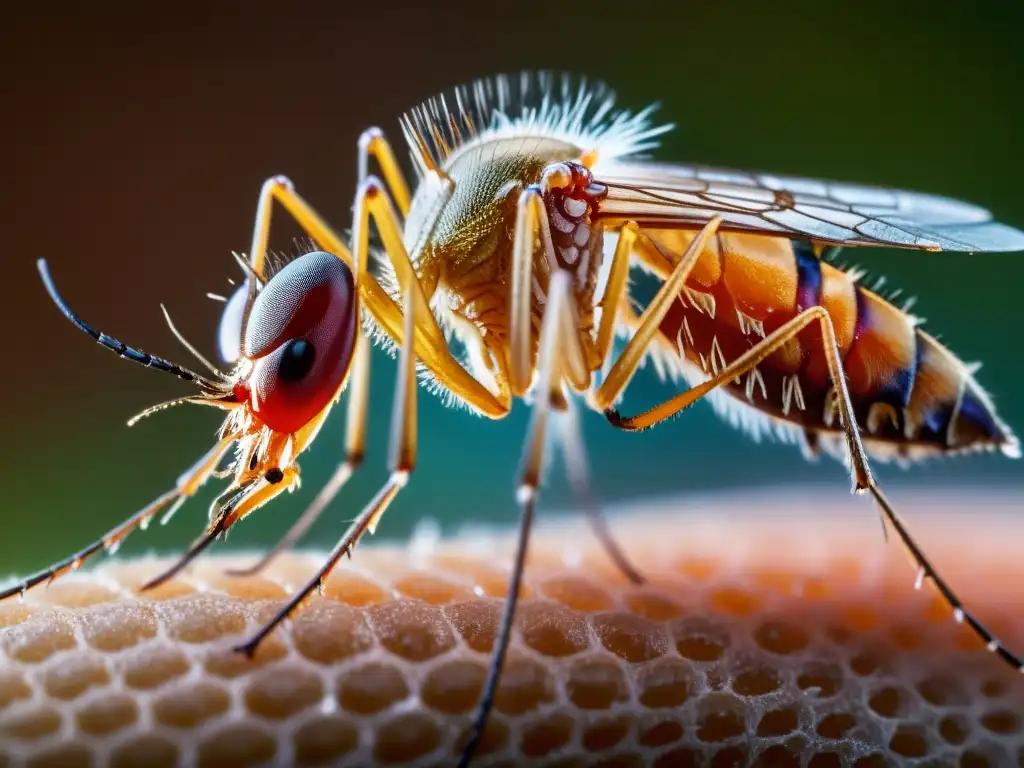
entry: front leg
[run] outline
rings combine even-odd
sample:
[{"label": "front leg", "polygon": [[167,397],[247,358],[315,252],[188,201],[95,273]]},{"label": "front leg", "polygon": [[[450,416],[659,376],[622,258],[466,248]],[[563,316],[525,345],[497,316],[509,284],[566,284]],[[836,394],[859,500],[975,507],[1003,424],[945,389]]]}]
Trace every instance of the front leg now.
[{"label": "front leg", "polygon": [[533,518],[535,499],[541,480],[544,459],[547,427],[554,397],[562,398],[566,357],[574,341],[565,337],[564,331],[566,318],[571,320],[572,280],[568,272],[560,270],[553,274],[549,287],[547,307],[542,324],[535,393],[531,417],[521,459],[516,497],[520,512],[516,550],[508,584],[506,600],[494,646],[482,696],[477,708],[468,740],[459,762],[460,767],[468,766],[475,752],[491,711],[508,648],[524,570]]},{"label": "front leg", "polygon": [[392,419],[391,442],[389,457],[389,476],[373,498],[356,517],[323,564],[309,581],[298,590],[276,614],[248,640],[234,649],[252,658],[259,645],[275,628],[289,617],[308,596],[322,587],[323,582],[344,555],[350,553],[365,532],[373,533],[379,520],[397,495],[406,485],[410,475],[415,468],[417,452],[416,406],[417,383],[412,329],[416,312],[425,310],[415,299],[415,293],[410,285],[406,292],[405,340],[400,353]]},{"label": "front leg", "polygon": [[[249,270],[256,276],[262,278],[264,271],[273,206],[276,200],[319,246],[344,261],[356,277],[361,299],[377,324],[390,336],[397,340],[401,340],[402,322],[401,311],[384,289],[374,281],[361,279],[348,244],[298,193],[290,179],[281,174],[267,179],[262,186],[257,206],[252,242],[248,259]],[[255,289],[255,283],[250,280],[251,291]]]}]

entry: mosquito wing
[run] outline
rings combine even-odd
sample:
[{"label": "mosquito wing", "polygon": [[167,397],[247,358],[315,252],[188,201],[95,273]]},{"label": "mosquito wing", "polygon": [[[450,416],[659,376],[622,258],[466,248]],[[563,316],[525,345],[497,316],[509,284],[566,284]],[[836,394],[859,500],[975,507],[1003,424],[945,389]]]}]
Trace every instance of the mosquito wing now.
[{"label": "mosquito wing", "polygon": [[608,187],[609,195],[601,204],[597,218],[612,223],[632,220],[645,227],[697,229],[716,213],[724,217],[722,229],[819,241],[848,246],[885,246],[911,249],[963,251],[1024,251],[1024,232],[994,221],[987,210],[958,200],[925,194],[811,179],[702,167],[659,163],[615,161],[595,167],[595,178]]}]

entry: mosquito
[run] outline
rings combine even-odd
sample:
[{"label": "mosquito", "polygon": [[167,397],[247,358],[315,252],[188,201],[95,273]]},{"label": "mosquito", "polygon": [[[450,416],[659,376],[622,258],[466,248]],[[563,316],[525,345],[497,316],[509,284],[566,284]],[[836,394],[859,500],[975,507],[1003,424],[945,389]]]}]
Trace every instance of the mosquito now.
[{"label": "mosquito", "polygon": [[[868,459],[904,461],[991,449],[1019,458],[1021,447],[966,364],[921,328],[917,319],[833,263],[842,247],[888,246],[907,250],[985,252],[1024,250],[1024,233],[994,221],[988,211],[953,199],[883,188],[653,161],[646,154],[672,126],[653,122],[656,104],[636,113],[620,109],[607,86],[543,72],[483,79],[433,98],[407,113],[400,122],[416,178],[413,192],[381,130],[366,130],[358,144],[359,183],[350,238],[337,233],[282,176],[268,179],[260,194],[245,280],[226,304],[220,328],[224,373],[178,336],[209,372],[204,375],[128,346],[88,325],[61,299],[43,261],[39,268],[53,302],[82,331],[127,360],[183,378],[200,391],[140,413],[189,402],[227,412],[215,445],[164,494],[95,543],[0,593],[5,598],[54,579],[163,513],[166,519],[211,476],[233,478],[213,505],[207,527],[174,566],[142,588],[151,588],[175,575],[235,523],[300,482],[297,458],[314,440],[332,407],[347,387],[346,459],[282,541],[246,572],[257,571],[302,535],[363,463],[371,347],[376,343],[398,356],[387,480],[354,520],[321,567],[239,651],[252,655],[261,641],[319,587],[341,558],[376,526],[417,467],[417,378],[452,402],[490,419],[502,419],[519,398],[532,410],[517,477],[518,539],[496,642],[460,764],[470,763],[490,713],[509,643],[548,444],[561,448],[570,482],[609,555],[633,582],[643,578],[616,546],[590,491],[576,411],[581,407],[601,413],[613,428],[641,432],[678,414],[706,396],[726,418],[755,432],[770,431],[798,442],[807,454],[830,453],[848,465],[854,491],[874,497],[885,530],[893,529],[917,567],[917,586],[928,580],[988,649],[1021,672],[1024,666],[969,610],[928,560],[874,478]],[[689,385],[683,392],[636,416],[618,411],[623,393],[645,358]],[[273,271],[267,263],[268,238],[274,200],[294,217],[318,248]],[[643,307],[634,297],[631,269],[660,280],[655,296]]]}]

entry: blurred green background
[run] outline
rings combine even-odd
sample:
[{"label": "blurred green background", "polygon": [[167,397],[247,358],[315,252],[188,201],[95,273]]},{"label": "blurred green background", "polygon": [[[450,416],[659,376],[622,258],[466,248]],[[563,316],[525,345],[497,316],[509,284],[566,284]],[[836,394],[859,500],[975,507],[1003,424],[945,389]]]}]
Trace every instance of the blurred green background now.
[{"label": "blurred green background", "polygon": [[[1007,2],[709,3],[446,3],[428,7],[387,1],[369,4],[179,4],[162,16],[154,7],[6,8],[0,29],[0,73],[4,268],[0,323],[6,334],[0,365],[3,483],[0,505],[0,575],[38,567],[92,539],[161,492],[210,444],[219,416],[201,408],[166,411],[128,431],[124,420],[150,403],[189,392],[183,383],[124,363],[75,331],[49,303],[35,271],[34,259],[45,255],[69,303],[98,327],[156,354],[187,360],[163,322],[158,303],[165,302],[183,333],[212,355],[220,306],[203,297],[238,274],[229,252],[247,250],[259,184],[270,174],[287,173],[312,204],[341,227],[349,226],[358,133],[376,123],[397,140],[400,112],[459,81],[520,68],[568,69],[610,82],[626,107],[661,101],[660,118],[679,125],[664,141],[659,157],[905,187],[960,197],[990,207],[1003,221],[1024,227],[1024,154],[1021,150],[1024,4]],[[642,435],[616,434],[596,415],[583,419],[593,475],[601,497],[613,503],[636,497],[782,484],[827,483],[840,495],[849,492],[845,471],[831,460],[807,465],[792,446],[754,445],[701,406],[668,425]],[[920,299],[916,310],[957,354],[986,363],[980,375],[1009,425],[1024,430],[1019,319],[1024,255],[971,256],[866,250],[846,257]],[[419,518],[504,523],[514,519],[513,480],[527,412],[520,403],[507,421],[495,423],[443,408],[436,398],[420,397],[420,468],[380,528],[383,535],[406,536]],[[373,372],[372,433],[368,463],[309,539],[326,546],[383,480],[394,363],[377,353]],[[344,413],[340,407],[302,463],[305,482],[301,491],[261,511],[231,534],[232,545],[267,544],[283,531],[340,458]],[[878,472],[902,497],[934,484],[1021,484],[1024,466],[994,455]],[[181,547],[200,530],[214,484],[168,528],[133,537],[125,551]],[[644,404],[669,391],[648,373],[636,379],[633,402]],[[547,509],[568,505],[568,491],[556,470],[543,497]],[[297,231],[279,215],[273,243],[286,251]]]}]

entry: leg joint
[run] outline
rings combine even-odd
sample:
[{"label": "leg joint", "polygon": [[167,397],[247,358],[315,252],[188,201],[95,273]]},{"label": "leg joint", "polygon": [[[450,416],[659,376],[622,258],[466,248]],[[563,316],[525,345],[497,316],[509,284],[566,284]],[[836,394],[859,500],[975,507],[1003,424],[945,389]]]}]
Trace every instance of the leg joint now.
[{"label": "leg joint", "polygon": [[262,188],[265,193],[272,193],[280,191],[294,191],[295,187],[290,178],[285,175],[278,174],[270,177],[265,181]]},{"label": "leg joint", "polygon": [[362,132],[358,140],[358,146],[361,151],[371,153],[384,139],[383,130],[376,126],[371,126]]},{"label": "leg joint", "polygon": [[360,184],[357,193],[357,198],[362,199],[372,200],[384,194],[384,186],[381,180],[377,176],[370,174]]}]

